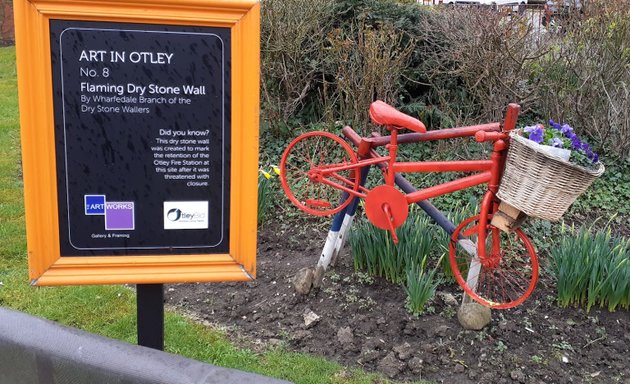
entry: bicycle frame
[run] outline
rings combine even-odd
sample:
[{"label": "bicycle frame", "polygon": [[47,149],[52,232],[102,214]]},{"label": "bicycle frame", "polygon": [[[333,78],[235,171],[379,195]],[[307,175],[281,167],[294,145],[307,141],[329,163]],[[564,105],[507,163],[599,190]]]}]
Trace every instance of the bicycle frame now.
[{"label": "bicycle frame", "polygon": [[[445,161],[397,162],[397,130],[393,128],[391,136],[378,137],[377,140],[359,137],[349,126],[343,129],[343,134],[359,147],[359,155],[361,159],[357,163],[333,166],[316,170],[322,176],[318,177],[321,182],[347,192],[352,196],[365,198],[367,189],[363,188],[355,191],[343,185],[328,180],[323,177],[347,170],[358,169],[377,164],[388,163],[385,172],[385,180],[387,185],[394,185],[394,178],[397,173],[426,172],[482,172],[475,175],[464,177],[458,179],[422,189],[406,195],[407,204],[410,204],[482,184],[489,184],[489,190],[496,194],[498,187],[505,158],[504,150],[506,150],[505,135],[490,136],[495,142],[490,160]],[[447,139],[457,137],[473,136],[478,132],[492,132],[499,133],[500,127],[498,123],[481,126],[458,128],[440,130],[443,136],[438,138],[426,137],[430,132],[423,134],[407,134],[404,143]],[[372,148],[385,145],[389,150],[389,156],[380,156]],[[349,180],[339,179],[345,183],[350,184]],[[369,150],[365,153],[366,143]]]},{"label": "bicycle frame", "polygon": [[[405,195],[407,205],[482,184],[488,184],[488,190],[484,195],[480,206],[478,232],[478,256],[483,262],[486,257],[486,233],[484,229],[488,227],[488,215],[495,212],[498,206],[495,196],[497,192],[505,162],[508,143],[508,132],[515,128],[519,107],[510,104],[507,111],[504,124],[495,123],[466,127],[445,129],[423,133],[411,133],[399,135],[396,128],[391,129],[391,136],[360,137],[351,127],[345,127],[341,133],[357,146],[360,160],[355,164],[336,166],[321,170],[320,181],[345,191],[354,197],[365,198],[368,190],[362,187],[357,192],[338,183],[331,182],[322,176],[345,170],[358,169],[373,165],[387,163],[384,175],[386,184],[393,186],[395,175],[399,173],[424,172],[481,172],[476,174],[422,189]],[[478,142],[490,141],[494,142],[490,160],[400,162],[397,162],[397,144],[442,140],[474,136]],[[373,149],[379,146],[387,146],[389,156],[381,156]],[[493,240],[491,253],[495,255],[499,253],[499,244]],[[493,228],[493,239],[497,239],[498,229]],[[349,180],[341,180],[349,184]]]}]

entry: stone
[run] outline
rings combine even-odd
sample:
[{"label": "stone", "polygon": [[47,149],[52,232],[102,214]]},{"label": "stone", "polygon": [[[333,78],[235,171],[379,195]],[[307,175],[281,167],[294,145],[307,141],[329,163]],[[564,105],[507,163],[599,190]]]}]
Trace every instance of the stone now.
[{"label": "stone", "polygon": [[317,289],[321,287],[323,279],[325,273],[325,269],[321,266],[317,266],[313,272],[312,287]]},{"label": "stone", "polygon": [[405,361],[409,359],[414,351],[414,348],[408,343],[406,342],[402,344],[394,347],[393,350],[397,355],[399,359]]},{"label": "stone", "polygon": [[402,371],[406,364],[398,359],[396,357],[394,352],[392,351],[381,360],[378,364],[377,369],[381,372],[388,376],[389,378],[393,378],[397,375]]},{"label": "stone", "polygon": [[451,294],[447,292],[440,292],[439,296],[446,305],[457,306],[458,304],[458,302],[454,295]]},{"label": "stone", "polygon": [[380,355],[378,351],[367,349],[363,349],[361,353],[361,356],[357,361],[358,364],[363,365],[370,363],[377,359]]},{"label": "stone", "polygon": [[304,320],[304,324],[307,329],[312,327],[318,323],[321,319],[322,318],[311,310],[307,308],[305,311],[303,316]]},{"label": "stone", "polygon": [[461,364],[457,363],[453,369],[453,372],[459,374],[464,373],[465,369],[465,367]]},{"label": "stone", "polygon": [[297,272],[292,281],[294,288],[296,292],[303,295],[307,295],[310,291],[312,285],[313,279],[313,273],[312,269],[308,268],[302,268]]},{"label": "stone", "polygon": [[480,330],[490,323],[491,319],[491,309],[474,302],[462,304],[458,310],[457,315],[459,321],[463,328],[470,330]]},{"label": "stone", "polygon": [[522,370],[518,369],[515,369],[510,372],[510,376],[512,379],[521,383],[525,383],[526,379],[526,377]]},{"label": "stone", "polygon": [[352,331],[350,327],[343,327],[338,330],[337,335],[337,339],[339,343],[343,346],[347,346],[348,344],[352,344],[354,341],[354,336]]},{"label": "stone", "polygon": [[414,357],[408,361],[407,364],[409,368],[413,373],[415,375],[419,375],[422,373],[424,361],[420,358],[418,357]]}]

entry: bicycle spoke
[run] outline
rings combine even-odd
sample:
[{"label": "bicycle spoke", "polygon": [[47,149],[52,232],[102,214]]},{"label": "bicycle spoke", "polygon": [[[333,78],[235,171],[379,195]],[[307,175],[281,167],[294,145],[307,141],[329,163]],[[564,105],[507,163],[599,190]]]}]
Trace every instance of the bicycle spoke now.
[{"label": "bicycle spoke", "polygon": [[465,281],[463,277],[470,274],[469,269],[473,265],[471,256],[465,253],[459,254],[461,248],[455,240],[463,236],[470,239],[476,239],[478,232],[478,216],[466,220],[456,228],[452,236],[452,241],[449,248],[451,268],[457,281],[472,298],[483,304],[498,308],[510,308],[519,304],[527,298],[531,293],[537,280],[538,262],[533,248],[526,237],[520,229],[509,234],[493,229],[487,231],[485,248],[487,254],[481,258],[482,268],[475,286],[469,285],[475,282],[469,275]]},{"label": "bicycle spoke", "polygon": [[512,275],[504,273],[503,269],[498,271],[502,276],[502,280],[503,282],[511,287],[512,291],[517,292],[524,292],[526,288],[527,287],[523,287],[519,282],[517,278],[516,280]]},{"label": "bicycle spoke", "polygon": [[[299,151],[298,154],[302,154],[301,155],[302,160],[311,167],[311,168],[315,166],[313,159],[313,157],[309,152],[308,148],[306,148]],[[301,143],[301,147],[304,147],[305,143]]]},{"label": "bicycle spoke", "polygon": [[296,166],[292,165],[290,165],[291,168],[295,170],[295,172],[301,173],[299,174],[302,176],[306,176],[307,174],[307,172]]},{"label": "bicycle spoke", "polygon": [[[318,215],[328,215],[339,211],[349,204],[349,201],[340,202],[341,190],[347,190],[354,191],[358,190],[358,180],[350,180],[355,169],[344,170],[328,173],[321,171],[335,167],[356,164],[356,156],[348,144],[337,136],[326,132],[310,132],[302,135],[289,144],[283,155],[281,163],[281,170],[282,186],[288,198],[299,208],[308,213]],[[318,174],[312,174],[311,171],[322,172]]]}]

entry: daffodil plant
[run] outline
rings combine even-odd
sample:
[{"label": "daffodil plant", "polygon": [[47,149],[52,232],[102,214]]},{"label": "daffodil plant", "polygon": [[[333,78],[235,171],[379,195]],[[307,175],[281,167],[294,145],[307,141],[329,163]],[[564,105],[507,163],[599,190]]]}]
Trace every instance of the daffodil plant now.
[{"label": "daffodil plant", "polygon": [[280,169],[275,165],[271,165],[269,171],[262,168],[259,169],[258,192],[258,222],[260,226],[267,219],[267,215],[269,211],[269,208],[272,204],[272,192],[273,194],[272,182],[274,175],[280,175]]}]

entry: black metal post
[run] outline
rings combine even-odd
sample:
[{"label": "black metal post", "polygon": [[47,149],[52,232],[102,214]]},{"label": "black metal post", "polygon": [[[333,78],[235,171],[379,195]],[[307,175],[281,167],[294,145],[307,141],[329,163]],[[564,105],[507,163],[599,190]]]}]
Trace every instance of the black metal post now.
[{"label": "black metal post", "polygon": [[[451,221],[428,200],[423,200],[416,203],[421,207],[431,218],[449,234],[453,233],[456,227]],[[396,174],[395,179],[395,183],[406,193],[412,193],[418,190],[408,181],[404,177],[399,174]]]},{"label": "black metal post", "polygon": [[164,295],[163,284],[137,284],[137,325],[138,345],[160,350],[164,350]]}]

